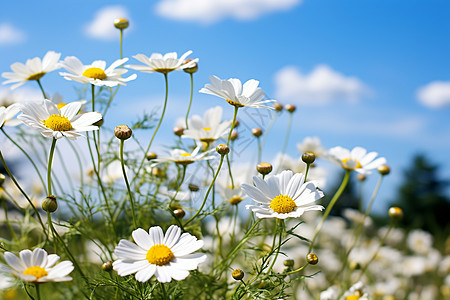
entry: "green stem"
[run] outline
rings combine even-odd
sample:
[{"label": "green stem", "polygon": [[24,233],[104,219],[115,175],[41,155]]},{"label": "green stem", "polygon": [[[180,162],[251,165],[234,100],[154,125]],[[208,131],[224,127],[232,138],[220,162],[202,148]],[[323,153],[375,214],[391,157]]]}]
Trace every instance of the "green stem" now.
[{"label": "green stem", "polygon": [[227,141],[227,146],[228,146],[230,142],[233,129],[234,129],[236,120],[239,107],[237,106],[235,106],[235,108],[232,122],[230,130]]},{"label": "green stem", "polygon": [[35,284],[37,297],[37,300],[41,300],[39,286],[39,284]]},{"label": "green stem", "polygon": [[305,176],[304,183],[306,183],[308,174],[309,173],[310,165],[308,162],[307,165],[305,172]]},{"label": "green stem", "polygon": [[150,149],[154,139],[159,129],[165,114],[166,109],[168,100],[168,77],[167,73],[164,73],[165,85],[165,97],[163,109],[159,122],[154,132],[150,141],[144,154],[144,157],[141,162],[135,176],[134,177],[132,181],[133,182],[139,175],[140,170],[141,170],[146,159],[145,157],[147,152],[148,153]]},{"label": "green stem", "polygon": [[190,77],[191,87],[190,96],[190,100],[188,108],[186,115],[185,120],[186,129],[188,129],[188,118],[191,107],[193,96],[193,73],[189,73]]},{"label": "green stem", "polygon": [[258,159],[257,163],[260,163],[261,162],[262,154],[262,146],[261,141],[259,137],[257,137],[258,151],[258,156],[257,160]]},{"label": "green stem", "polygon": [[36,215],[45,235],[48,240],[48,235],[44,224],[37,209],[34,205],[29,197],[26,193],[21,187],[11,172],[8,166],[7,165],[5,160],[0,150],[0,161],[2,162],[3,166],[6,171],[8,175],[16,186],[26,199],[32,208]]},{"label": "green stem", "polygon": [[45,190],[46,186],[41,174],[38,168],[32,159],[24,149],[18,144],[5,132],[3,128],[1,128],[1,130],[6,137],[17,147],[21,150],[21,151],[27,158],[30,161],[38,175],[39,178]]},{"label": "green stem", "polygon": [[295,270],[285,273],[283,274],[286,275],[290,275],[298,272],[306,268],[309,264],[308,261],[306,264],[299,268]]},{"label": "green stem", "polygon": [[333,207],[341,195],[345,188],[348,182],[350,175],[351,170],[346,170],[346,172],[343,180],[338,190],[334,196],[333,197],[326,209],[324,214],[320,222],[316,228],[315,233],[312,240],[308,250],[308,253],[310,253],[312,249],[317,236],[321,229],[325,220],[328,216]]},{"label": "green stem", "polygon": [[48,187],[47,191],[48,195],[52,195],[52,192],[51,171],[53,159],[56,143],[57,139],[53,137],[49,157],[47,169],[48,169],[47,176],[47,181]]},{"label": "green stem", "polygon": [[184,225],[184,228],[198,216],[205,205],[210,192],[214,184],[222,166],[224,158],[224,155],[222,155],[221,158],[218,168],[215,175],[214,176],[213,180],[212,180],[205,196],[203,202],[201,206],[198,210]]},{"label": "green stem", "polygon": [[95,85],[91,84],[91,88],[92,100],[92,112],[95,112]]},{"label": "green stem", "polygon": [[10,232],[11,236],[13,240],[17,240],[17,237],[9,221],[8,214],[8,210],[6,204],[6,198],[0,195],[1,200],[3,209],[4,209],[5,217],[5,221],[8,228]]},{"label": "green stem", "polygon": [[134,201],[133,197],[128,180],[126,173],[124,161],[123,156],[124,140],[121,140],[120,143],[120,157],[122,170],[128,193],[131,207],[132,213],[133,223],[136,230],[137,227],[136,217],[135,214]]},{"label": "green stem", "polygon": [[163,298],[164,300],[169,299],[169,298],[165,289],[164,283],[160,282],[161,290],[162,290]]},{"label": "green stem", "polygon": [[178,185],[178,177],[177,180],[177,188],[175,193],[170,202],[169,207],[170,208],[174,200],[175,200],[178,193],[184,181],[187,167],[187,165],[183,165],[183,169],[180,183]]},{"label": "green stem", "polygon": [[[124,58],[123,57],[123,29],[120,29],[120,59]],[[124,65],[120,66],[123,67],[123,66]]]},{"label": "green stem", "polygon": [[[281,226],[278,227],[280,227],[280,231],[278,245],[275,256],[267,272],[268,275],[271,271],[276,261],[280,251],[282,242],[283,230],[284,226],[283,225],[283,221],[284,220],[280,219],[275,223],[280,223]],[[274,239],[272,247],[272,252],[273,250],[275,241],[276,233],[277,233],[275,229],[274,235]]]},{"label": "green stem", "polygon": [[36,80],[43,95],[43,98],[46,99],[47,97],[44,90],[42,85],[39,79]]}]

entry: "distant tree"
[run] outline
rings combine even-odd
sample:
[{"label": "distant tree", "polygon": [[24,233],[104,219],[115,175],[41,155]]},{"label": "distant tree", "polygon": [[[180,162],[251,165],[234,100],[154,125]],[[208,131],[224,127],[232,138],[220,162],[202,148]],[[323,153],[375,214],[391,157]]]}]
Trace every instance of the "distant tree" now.
[{"label": "distant tree", "polygon": [[423,155],[416,155],[413,159],[412,164],[404,173],[404,180],[398,191],[398,195],[392,204],[401,207],[404,212],[404,217],[401,223],[408,228],[421,228],[439,236],[444,236],[450,231],[450,199],[446,192],[448,192],[449,181],[441,179],[438,174],[439,166],[434,164],[427,158]]}]

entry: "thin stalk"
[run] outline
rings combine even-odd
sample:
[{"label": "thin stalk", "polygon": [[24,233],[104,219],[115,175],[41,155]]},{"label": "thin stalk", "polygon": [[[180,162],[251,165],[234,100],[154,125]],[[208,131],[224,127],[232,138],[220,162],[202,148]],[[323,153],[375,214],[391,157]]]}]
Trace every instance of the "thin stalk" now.
[{"label": "thin stalk", "polygon": [[128,180],[126,173],[124,161],[123,156],[124,140],[121,140],[120,143],[120,157],[122,170],[128,193],[132,212],[133,223],[136,230],[137,226],[135,212],[133,195],[132,194]]},{"label": "thin stalk", "polygon": [[45,100],[47,96],[46,95],[42,85],[39,79],[36,80],[43,95],[43,97]]},{"label": "thin stalk", "polygon": [[283,274],[286,275],[290,275],[298,272],[301,271],[306,268],[309,264],[308,261],[306,264],[299,268],[295,270],[285,273]]},{"label": "thin stalk", "polygon": [[91,95],[92,99],[92,112],[95,112],[95,85],[91,84],[91,93],[92,97]]},{"label": "thin stalk", "polygon": [[376,186],[372,194],[371,199],[363,217],[360,224],[359,225],[354,234],[354,239],[352,244],[348,250],[347,251],[344,258],[342,266],[338,274],[342,274],[348,260],[348,258],[351,252],[357,243],[361,235],[362,231],[364,227],[364,222],[371,210],[372,205],[377,195],[380,188],[382,182],[383,176],[380,176]]},{"label": "thin stalk", "polygon": [[257,161],[258,159],[257,163],[260,163],[261,162],[262,154],[262,147],[261,140],[258,136],[257,138],[258,152]]},{"label": "thin stalk", "polygon": [[[282,242],[283,231],[284,227],[284,223],[282,219],[278,219],[276,223],[280,223],[281,226],[278,227],[280,227],[280,231],[278,245],[275,255],[275,256],[267,272],[267,274],[269,274],[273,267],[277,259],[281,248]],[[276,232],[275,230],[274,235],[274,241],[275,243]],[[273,251],[274,244],[273,242],[272,251]]]},{"label": "thin stalk", "polygon": [[35,284],[37,297],[37,300],[41,300],[40,292],[39,288],[39,284]]},{"label": "thin stalk", "polygon": [[5,222],[7,226],[13,240],[17,240],[17,237],[9,221],[8,214],[8,210],[6,204],[6,199],[3,197],[1,197],[2,206],[4,210],[5,218]]},{"label": "thin stalk", "polygon": [[351,170],[347,170],[344,177],[342,182],[338,190],[334,196],[333,197],[326,209],[324,214],[320,222],[316,228],[315,233],[312,240],[308,250],[308,253],[310,253],[313,247],[316,238],[322,227],[325,220],[328,216],[333,207],[341,195],[348,183],[350,175]]},{"label": "thin stalk", "polygon": [[282,155],[281,156],[279,166],[278,165],[277,172],[278,172],[283,160],[283,155],[285,154],[288,143],[289,138],[292,125],[293,115],[293,113],[289,113],[288,125],[287,127],[286,134],[281,152]]},{"label": "thin stalk", "polygon": [[51,173],[53,158],[57,139],[53,137],[49,157],[47,169],[48,169],[47,175],[47,179],[48,189],[47,188],[48,195],[52,195],[52,189],[51,191],[52,186],[51,181]]},{"label": "thin stalk", "polygon": [[132,184],[137,177],[138,177],[140,170],[141,170],[146,159],[145,157],[147,152],[148,153],[150,149],[154,139],[159,129],[165,114],[166,109],[168,100],[168,77],[167,73],[164,73],[165,85],[165,97],[163,109],[159,122],[154,132],[150,141],[144,154],[144,157],[141,162],[135,176],[134,177],[132,181]]},{"label": "thin stalk", "polygon": [[[227,141],[227,146],[228,146],[230,142],[233,129],[234,129],[237,116],[239,107],[237,106],[235,106],[235,108],[232,122],[230,130]],[[230,160],[228,154],[227,156],[227,162],[229,173],[229,174],[231,181],[232,187],[234,190],[234,182],[231,169],[231,165]]]},{"label": "thin stalk", "polygon": [[183,169],[181,177],[181,180],[179,184],[178,183],[178,177],[177,180],[177,188],[175,193],[170,202],[169,206],[170,208],[172,204],[174,200],[175,200],[178,193],[184,181],[187,167],[187,165],[183,165]]},{"label": "thin stalk", "polygon": [[205,205],[210,192],[214,184],[222,166],[224,158],[224,155],[222,155],[221,158],[218,168],[214,176],[213,180],[212,180],[205,196],[203,202],[201,206],[198,210],[184,225],[184,228],[198,216]]},{"label": "thin stalk", "polygon": [[163,298],[164,300],[169,299],[169,298],[165,289],[164,283],[160,282],[161,290],[162,290]]},{"label": "thin stalk", "polygon": [[48,240],[48,235],[43,222],[37,209],[34,205],[29,197],[26,193],[21,187],[11,172],[5,161],[1,151],[0,152],[0,160],[2,163],[8,175],[16,186],[26,199],[34,211],[42,228],[44,233]]},{"label": "thin stalk", "polygon": [[5,132],[3,128],[1,128],[1,130],[6,137],[24,154],[31,163],[33,166],[42,184],[44,189],[46,189],[46,186],[42,176],[38,168],[32,159],[24,149],[19,145]]},{"label": "thin stalk", "polygon": [[190,96],[190,100],[188,108],[186,115],[185,120],[186,129],[188,129],[188,118],[192,103],[193,95],[193,73],[189,73],[190,77],[191,87]]}]

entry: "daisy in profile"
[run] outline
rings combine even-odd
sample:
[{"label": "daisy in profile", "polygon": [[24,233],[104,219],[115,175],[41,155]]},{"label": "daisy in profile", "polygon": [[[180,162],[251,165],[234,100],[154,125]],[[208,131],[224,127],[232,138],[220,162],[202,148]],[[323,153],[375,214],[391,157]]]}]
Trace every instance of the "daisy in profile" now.
[{"label": "daisy in profile", "polygon": [[138,54],[133,57],[145,65],[128,65],[125,67],[135,70],[143,72],[150,73],[157,72],[165,74],[177,70],[181,70],[195,67],[197,62],[199,58],[185,62],[186,57],[192,53],[192,51],[188,51],[179,58],[177,58],[177,53],[173,52],[167,53],[163,55],[160,53],[154,53],[149,57],[143,54]]},{"label": "daisy in profile", "polygon": [[319,205],[312,205],[315,201],[325,196],[316,186],[314,182],[308,182],[304,183],[304,175],[300,173],[293,174],[293,171],[282,171],[281,173],[264,180],[256,176],[253,177],[254,186],[246,184],[242,184],[243,191],[258,204],[254,205],[247,205],[246,208],[252,210],[258,218],[274,218],[283,219],[300,217],[304,212],[314,210],[323,210],[323,206]]},{"label": "daisy in profile", "polygon": [[6,72],[2,73],[2,77],[9,79],[3,82],[3,84],[15,83],[17,84],[12,85],[10,89],[14,89],[23,85],[28,81],[34,80],[38,81],[47,73],[60,68],[58,64],[61,54],[53,51],[48,51],[42,60],[38,57],[31,59],[27,60],[26,64],[21,63],[17,62],[12,64],[11,67],[12,72]]},{"label": "daisy in profile", "polygon": [[104,86],[113,87],[119,85],[126,85],[126,82],[136,79],[137,75],[134,74],[126,78],[120,77],[129,70],[122,68],[117,68],[121,65],[128,61],[128,58],[119,59],[114,62],[106,69],[106,62],[102,60],[98,60],[89,65],[83,65],[81,61],[74,56],[68,56],[59,64],[64,68],[71,73],[63,72],[58,73],[68,80],[76,81],[82,83],[89,83],[96,86]]},{"label": "daisy in profile", "polygon": [[351,150],[346,149],[338,146],[333,148],[328,151],[328,159],[344,168],[344,169],[364,174],[369,174],[371,169],[375,169],[384,164],[386,164],[386,159],[383,157],[375,158],[378,156],[378,152],[373,152],[367,153],[367,150],[361,147],[356,147]]},{"label": "daisy in profile", "polygon": [[162,163],[174,162],[178,164],[186,166],[193,163],[197,161],[214,159],[218,157],[211,155],[207,155],[214,151],[214,149],[205,152],[199,153],[202,146],[197,146],[192,153],[187,152],[181,149],[174,149],[170,151],[170,157],[163,157],[152,160],[152,166]]},{"label": "daisy in profile", "polygon": [[323,157],[326,155],[326,151],[321,144],[320,138],[316,137],[305,137],[302,142],[297,144],[298,151],[301,153],[313,153],[317,159],[317,157]]},{"label": "daisy in profile", "polygon": [[102,118],[101,114],[97,112],[91,112],[79,114],[83,101],[77,101],[64,105],[59,105],[60,108],[50,100],[45,99],[40,103],[36,103],[32,102],[21,105],[22,114],[17,118],[27,125],[40,131],[42,135],[48,138],[52,138],[53,137],[57,139],[65,137],[74,141],[77,137],[84,136],[79,132],[97,130],[99,127],[92,125]]},{"label": "daisy in profile", "polygon": [[183,135],[182,138],[191,138],[203,142],[210,143],[215,141],[227,135],[230,129],[231,121],[225,121],[221,122],[222,118],[222,107],[218,106],[207,110],[204,114],[203,118],[195,114],[188,122],[189,127],[183,131]]},{"label": "daisy in profile", "polygon": [[258,87],[259,81],[252,79],[242,85],[241,81],[239,79],[231,78],[227,80],[223,80],[215,76],[210,76],[211,84],[206,84],[199,92],[216,96],[224,99],[231,105],[238,107],[245,107],[264,108],[273,109],[273,107],[265,105],[267,103],[275,102],[275,100],[264,100],[265,95],[262,89]]},{"label": "daisy in profile", "polygon": [[57,264],[56,264],[60,257],[54,253],[49,255],[46,251],[40,248],[37,248],[32,251],[27,249],[20,251],[19,257],[10,252],[5,252],[4,255],[5,260],[9,267],[3,265],[2,268],[5,272],[8,272],[25,281],[32,283],[59,282],[72,280],[72,278],[67,275],[73,271],[74,267],[71,261],[63,261]]},{"label": "daisy in profile", "polygon": [[193,270],[197,268],[199,264],[206,260],[206,255],[201,253],[192,253],[203,247],[203,241],[188,233],[181,234],[181,230],[177,225],[173,225],[168,228],[165,236],[160,226],[151,227],[148,232],[140,228],[133,231],[132,236],[135,243],[122,239],[115,249],[114,254],[119,258],[113,264],[113,269],[117,271],[119,276],[126,276],[135,273],[135,277],[137,281],[144,282],[148,281],[154,275],[158,281],[162,283],[170,282],[172,279],[177,280],[184,280],[189,274],[189,270]]},{"label": "daisy in profile", "polygon": [[0,129],[4,126],[15,126],[21,123],[20,120],[14,118],[20,111],[20,105],[17,103],[15,103],[8,106],[9,107],[0,106]]}]

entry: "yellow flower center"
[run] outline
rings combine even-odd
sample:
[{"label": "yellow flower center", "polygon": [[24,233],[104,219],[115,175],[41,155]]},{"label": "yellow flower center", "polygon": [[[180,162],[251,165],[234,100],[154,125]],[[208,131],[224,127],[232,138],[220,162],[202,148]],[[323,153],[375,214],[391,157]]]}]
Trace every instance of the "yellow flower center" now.
[{"label": "yellow flower center", "polygon": [[234,106],[237,107],[243,107],[246,106],[238,102],[227,99],[226,100],[229,104]]},{"label": "yellow flower center", "polygon": [[67,105],[66,103],[59,103],[58,105],[57,103],[57,108],[60,109]]},{"label": "yellow flower center", "polygon": [[280,195],[273,198],[273,199],[270,204],[270,208],[274,211],[278,213],[287,213],[291,212],[297,207],[295,203],[292,199],[292,198],[286,195]]},{"label": "yellow flower center", "polygon": [[356,295],[352,295],[348,296],[344,299],[347,300],[356,300],[360,299],[360,296]]},{"label": "yellow flower center", "polygon": [[232,205],[236,205],[240,203],[243,199],[242,198],[238,196],[236,196],[232,197],[229,201]]},{"label": "yellow flower center", "polygon": [[48,128],[52,129],[54,131],[68,131],[72,129],[73,128],[71,122],[64,116],[53,114],[47,119],[43,121],[44,125]]},{"label": "yellow flower center", "polygon": [[149,249],[146,255],[146,258],[150,264],[155,264],[160,266],[168,264],[174,257],[174,255],[170,248],[165,245],[161,244],[156,244]]},{"label": "yellow flower center", "polygon": [[188,157],[192,155],[189,153],[181,153],[180,155],[184,157]]},{"label": "yellow flower center", "polygon": [[344,165],[348,164],[346,163],[351,160],[356,162],[357,164],[355,168],[353,169],[357,169],[362,168],[362,166],[360,162],[354,159],[350,158],[345,158],[347,159],[343,159],[342,161],[344,164]]},{"label": "yellow flower center", "polygon": [[203,130],[208,132],[209,131],[212,129],[208,127],[204,127],[206,128],[202,128]]},{"label": "yellow flower center", "polygon": [[39,72],[41,73],[36,73],[32,75],[29,76],[26,80],[30,81],[33,80],[38,80],[43,77],[46,73],[44,72]]},{"label": "yellow flower center", "polygon": [[43,277],[48,275],[48,272],[43,268],[38,266],[34,266],[26,269],[23,273],[25,275],[31,275],[36,277],[36,279],[39,279]]},{"label": "yellow flower center", "polygon": [[165,74],[169,73],[170,72],[175,70],[175,68],[155,68],[154,71],[159,72]]},{"label": "yellow flower center", "polygon": [[103,80],[107,78],[107,76],[102,68],[93,67],[85,70],[82,74],[84,77],[88,77],[89,78]]}]

